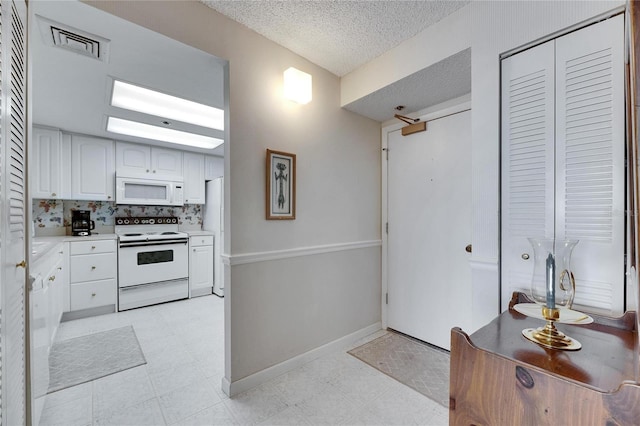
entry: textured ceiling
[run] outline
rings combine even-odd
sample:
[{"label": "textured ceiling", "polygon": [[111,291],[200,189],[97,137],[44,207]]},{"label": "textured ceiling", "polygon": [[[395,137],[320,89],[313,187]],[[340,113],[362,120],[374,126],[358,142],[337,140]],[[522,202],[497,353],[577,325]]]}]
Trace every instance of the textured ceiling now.
[{"label": "textured ceiling", "polygon": [[377,57],[464,6],[470,1],[439,1],[369,1],[321,0],[257,1],[201,0],[204,4],[337,75],[342,76]]}]

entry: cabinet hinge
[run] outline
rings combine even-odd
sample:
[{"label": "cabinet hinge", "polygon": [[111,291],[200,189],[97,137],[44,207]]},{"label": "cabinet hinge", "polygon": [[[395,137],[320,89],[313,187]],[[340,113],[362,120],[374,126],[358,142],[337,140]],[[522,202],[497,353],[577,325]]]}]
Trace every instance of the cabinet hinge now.
[{"label": "cabinet hinge", "polygon": [[385,225],[385,231],[387,235],[389,232],[389,224],[387,221]]},{"label": "cabinet hinge", "polygon": [[385,151],[386,159],[388,162],[389,158],[389,149],[387,148],[383,148],[383,151]]},{"label": "cabinet hinge", "polygon": [[385,296],[385,300],[387,305],[388,305],[388,301],[389,297],[388,298],[388,293],[386,293]]}]

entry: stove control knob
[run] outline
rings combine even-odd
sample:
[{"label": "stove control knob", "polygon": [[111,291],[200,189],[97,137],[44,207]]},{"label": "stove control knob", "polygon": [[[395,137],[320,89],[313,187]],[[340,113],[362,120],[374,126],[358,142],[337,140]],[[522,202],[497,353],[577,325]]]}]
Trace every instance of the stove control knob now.
[{"label": "stove control knob", "polygon": [[126,218],[123,222],[125,223],[123,224],[129,224],[129,220],[127,219]]},{"label": "stove control knob", "polygon": [[134,219],[133,222],[135,224],[139,224],[140,223],[139,219]]},{"label": "stove control knob", "polygon": [[155,220],[153,219],[149,219],[148,222],[150,224],[154,224],[155,222]]}]

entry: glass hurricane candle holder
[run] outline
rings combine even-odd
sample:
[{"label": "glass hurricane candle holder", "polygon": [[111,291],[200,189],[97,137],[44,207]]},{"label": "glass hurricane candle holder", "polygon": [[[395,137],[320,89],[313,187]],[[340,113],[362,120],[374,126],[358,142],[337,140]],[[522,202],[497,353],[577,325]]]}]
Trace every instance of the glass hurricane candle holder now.
[{"label": "glass hurricane candle holder", "polygon": [[552,309],[564,307],[571,308],[575,292],[575,279],[570,265],[572,252],[579,240],[563,240],[530,238],[528,239],[534,250],[534,267],[531,285],[531,295],[534,302]]},{"label": "glass hurricane candle holder", "polygon": [[536,329],[523,329],[523,335],[528,339],[545,347],[554,349],[575,350],[580,349],[580,343],[557,330],[554,323],[560,319],[560,309],[571,309],[575,293],[575,278],[570,266],[572,252],[579,240],[564,240],[528,238],[534,250],[534,267],[531,285],[531,296],[535,303],[541,306],[542,316],[547,322],[546,326]]}]

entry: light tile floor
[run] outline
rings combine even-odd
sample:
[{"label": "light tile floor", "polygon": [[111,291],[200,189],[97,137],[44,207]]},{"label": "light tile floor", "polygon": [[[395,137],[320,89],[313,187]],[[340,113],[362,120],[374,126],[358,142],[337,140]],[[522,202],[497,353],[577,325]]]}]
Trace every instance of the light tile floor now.
[{"label": "light tile floor", "polygon": [[235,424],[286,425],[448,425],[448,410],[440,405],[349,355],[345,352],[379,336],[384,332],[375,333],[349,347],[317,359],[251,390],[230,398],[221,391],[221,382],[224,372],[223,300],[213,295],[188,300],[62,323],[56,337],[58,341],[133,324],[148,364],[47,395],[40,425],[86,426],[91,425],[229,425]]}]

